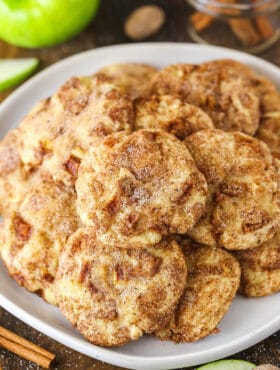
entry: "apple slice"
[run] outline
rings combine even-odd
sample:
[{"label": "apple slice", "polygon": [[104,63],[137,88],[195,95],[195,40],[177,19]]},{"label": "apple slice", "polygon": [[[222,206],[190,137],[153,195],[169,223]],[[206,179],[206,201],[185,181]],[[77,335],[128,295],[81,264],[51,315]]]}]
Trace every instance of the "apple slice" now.
[{"label": "apple slice", "polygon": [[39,63],[39,60],[35,58],[26,58],[24,59],[6,59],[0,60],[0,92],[1,92],[17,85],[29,77],[37,67]]},{"label": "apple slice", "polygon": [[197,370],[251,370],[255,368],[257,366],[252,363],[246,361],[240,360],[221,360],[219,361],[215,361],[197,368]]}]

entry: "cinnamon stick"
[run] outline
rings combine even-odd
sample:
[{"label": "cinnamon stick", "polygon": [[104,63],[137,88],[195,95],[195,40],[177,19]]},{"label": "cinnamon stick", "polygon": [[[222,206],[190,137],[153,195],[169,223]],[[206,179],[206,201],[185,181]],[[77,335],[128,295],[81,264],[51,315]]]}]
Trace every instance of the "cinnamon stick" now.
[{"label": "cinnamon stick", "polygon": [[195,12],[191,15],[190,20],[195,30],[199,32],[202,31],[210,26],[214,19],[213,17],[205,13],[199,12]]},{"label": "cinnamon stick", "polygon": [[48,368],[55,357],[55,355],[44,349],[15,334],[8,330],[0,326],[0,346],[14,353],[43,367]]},{"label": "cinnamon stick", "polygon": [[[254,21],[250,19],[244,18],[233,18],[228,21],[232,31],[244,45],[252,46],[258,44],[261,40],[265,40],[270,38],[274,33],[274,29],[268,17],[261,15],[255,17]],[[200,32],[204,30],[210,26],[214,19],[211,15],[207,14],[198,11],[194,12],[190,18],[191,23],[196,31]],[[223,3],[234,4],[236,0],[219,0]],[[234,14],[236,17],[239,13],[235,9]],[[251,0],[253,3],[259,0]],[[256,10],[261,10],[259,6]],[[225,14],[227,13],[225,9]]]},{"label": "cinnamon stick", "polygon": [[269,39],[274,33],[274,29],[268,18],[264,16],[257,16],[255,19],[256,27],[264,40]]},{"label": "cinnamon stick", "polygon": [[[255,17],[255,23],[258,30],[264,40],[268,39],[273,36],[274,32],[274,29],[268,17],[261,15]],[[256,7],[257,12],[258,11],[265,11],[267,8],[268,7],[265,5],[260,6],[260,5]],[[251,0],[253,4],[260,0]]]},{"label": "cinnamon stick", "polygon": [[[261,39],[260,35],[255,28],[253,23],[251,20],[243,18],[233,18],[228,21],[233,33],[246,45],[254,45],[258,43]],[[214,18],[207,14],[200,12],[195,12],[190,18],[191,23],[196,31],[200,32],[207,28],[213,22]],[[263,38],[265,32],[268,33],[268,30],[263,29]],[[262,23],[262,20],[257,21]],[[265,27],[263,23],[261,26]]]},{"label": "cinnamon stick", "polygon": [[251,20],[244,18],[235,18],[237,19],[233,19],[229,20],[229,24],[234,34],[246,45],[255,45],[259,43],[261,39],[260,35],[255,28],[253,23]]}]

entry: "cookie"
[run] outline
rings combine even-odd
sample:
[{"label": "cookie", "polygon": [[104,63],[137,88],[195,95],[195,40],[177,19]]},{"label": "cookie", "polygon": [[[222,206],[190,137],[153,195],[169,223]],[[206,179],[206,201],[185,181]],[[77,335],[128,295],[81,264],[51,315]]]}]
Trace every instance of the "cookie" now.
[{"label": "cookie", "polygon": [[33,185],[34,185],[40,181],[41,173],[25,171],[23,164],[19,155],[17,146],[18,140],[17,130],[15,130],[8,133],[4,139],[0,142],[0,214],[4,216],[8,213],[14,203],[16,203],[29,189]]},{"label": "cookie", "polygon": [[67,81],[52,98],[46,99],[40,103],[28,114],[19,127],[19,153],[26,171],[33,171],[40,167],[49,172],[54,180],[63,182],[67,186],[73,185],[76,179],[78,167],[84,154],[95,141],[111,133],[120,131],[131,132],[133,122],[133,108],[132,103],[128,96],[120,89],[101,75],[95,75],[88,77],[74,77]]},{"label": "cookie", "polygon": [[183,291],[186,280],[186,267],[183,254],[175,241],[171,239],[164,240],[160,244],[144,249],[111,247],[99,240],[96,236],[94,228],[81,228],[74,235],[70,237],[61,257],[56,282],[56,295],[59,306],[66,317],[88,340],[95,344],[105,346],[119,346],[136,339],[159,328],[167,323],[170,319]]},{"label": "cookie", "polygon": [[41,296],[48,302],[54,304],[56,303],[54,295],[54,280],[60,254],[69,236],[78,228],[79,222],[76,215],[75,204],[75,194],[72,190],[66,189],[62,184],[58,185],[52,182],[42,183],[29,191],[10,212],[5,219],[1,235],[0,244],[1,255],[10,275],[21,285],[31,292],[35,292]]},{"label": "cookie", "polygon": [[135,121],[134,128],[135,130],[142,129],[162,129],[174,135],[181,140],[193,133],[202,129],[209,129],[214,128],[212,120],[205,112],[196,106],[186,103],[179,98],[171,95],[152,95],[152,96],[140,99],[135,102]]},{"label": "cookie", "polygon": [[279,112],[275,112],[267,113],[263,118],[261,121],[260,127],[256,135],[258,139],[263,141],[267,144],[271,151],[273,155],[274,155],[278,158],[280,158],[280,110],[279,108]]},{"label": "cookie", "polygon": [[204,110],[212,119],[215,127],[227,131],[240,131],[252,135],[257,131],[259,123],[259,108],[260,100],[258,94],[252,85],[249,78],[230,67],[226,63],[213,61],[199,65],[181,64],[171,65],[164,68],[157,73],[153,78],[149,87],[149,94],[163,95],[168,94],[177,96],[189,103],[197,106]]},{"label": "cookie", "polygon": [[130,95],[133,100],[140,97],[144,95],[148,84],[157,71],[155,67],[145,64],[137,63],[122,63],[118,64],[113,64],[106,66],[99,70],[99,73],[101,73],[112,80],[116,85],[125,91]]},{"label": "cookie", "polygon": [[267,242],[256,248],[248,249],[249,250],[234,252],[240,263],[242,272],[241,277],[240,293],[249,297],[260,297],[272,294],[280,291],[280,232],[278,231],[274,237]]},{"label": "cookie", "polygon": [[266,143],[274,155],[279,158],[280,156],[280,93],[277,89],[272,83],[272,82],[264,78],[259,78],[259,83],[257,87],[260,92],[262,96],[261,103],[262,101],[262,115],[259,129],[256,134],[256,137]]},{"label": "cookie", "polygon": [[206,205],[206,210],[202,217],[188,234],[193,239],[202,244],[223,246],[228,249],[237,250],[256,247],[267,241],[274,235],[279,224],[280,203],[279,198],[279,174],[273,163],[273,158],[267,146],[259,140],[238,132],[230,133],[219,130],[202,130],[186,138],[185,142],[199,170],[205,175],[209,188],[209,193]]},{"label": "cookie", "polygon": [[244,76],[244,78],[249,78],[250,83],[258,95],[260,100],[260,119],[259,128],[255,136],[266,143],[274,155],[280,155],[280,93],[276,86],[267,78],[261,75],[256,71],[241,63],[231,60],[221,60],[214,63],[225,65],[224,66],[229,68]]},{"label": "cookie", "polygon": [[[230,68],[235,70],[246,78],[249,78],[251,84],[259,96],[260,102],[260,123],[259,128],[255,136],[266,143],[274,155],[280,155],[280,93],[274,83],[267,78],[261,75],[256,71],[241,63],[230,60],[225,60],[220,63],[222,63]],[[219,61],[215,62],[219,64]]]},{"label": "cookie", "polygon": [[21,164],[20,158],[17,151],[16,145],[17,141],[16,134],[12,131],[1,141],[0,146],[0,211],[1,215],[7,212],[8,208],[10,208],[10,204],[17,195],[21,193],[24,189],[23,183],[25,182],[25,173]]},{"label": "cookie", "polygon": [[258,93],[260,97],[260,109],[261,113],[260,124],[259,128],[255,136],[266,143],[274,155],[278,158],[280,157],[280,91],[273,82],[264,76],[255,71],[250,70],[250,76],[251,82],[254,87]]},{"label": "cookie", "polygon": [[156,336],[163,340],[171,340],[175,342],[194,342],[207,336],[213,332],[228,310],[234,298],[240,282],[240,267],[238,262],[231,254],[220,248],[203,246],[187,240],[185,240],[181,243],[183,252],[184,252],[188,270],[188,275],[185,289],[177,308],[169,324],[164,328],[156,332]]},{"label": "cookie", "polygon": [[133,243],[139,247],[159,242],[163,235],[175,233],[184,233],[191,228],[203,213],[207,191],[207,185],[204,177],[197,169],[185,145],[172,135],[161,130],[139,130],[128,136],[121,133],[109,136],[91,148],[81,164],[76,184],[78,213],[84,225],[96,227],[100,237],[108,243],[124,246],[128,243]]}]

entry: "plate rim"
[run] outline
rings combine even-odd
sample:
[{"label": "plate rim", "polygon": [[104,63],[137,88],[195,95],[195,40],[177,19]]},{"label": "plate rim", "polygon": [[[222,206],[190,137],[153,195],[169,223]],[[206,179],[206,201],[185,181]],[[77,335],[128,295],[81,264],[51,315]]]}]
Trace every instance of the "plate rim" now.
[{"label": "plate rim", "polygon": [[[176,354],[164,356],[148,357],[113,352],[110,348],[97,347],[89,342],[85,343],[80,339],[75,338],[68,334],[61,332],[61,329],[53,328],[42,319],[35,318],[29,313],[0,293],[0,305],[12,314],[32,327],[60,342],[84,354],[109,363],[120,366],[130,366],[129,368],[140,369],[157,369],[176,368],[182,366],[191,366],[221,358],[233,354],[257,343],[280,329],[280,315],[253,332],[247,334],[242,336],[242,341],[238,338],[230,342],[224,343],[214,350],[219,354],[213,355],[213,348],[205,349],[200,357],[200,362],[196,361],[189,361],[185,358],[189,353]],[[65,65],[71,64],[80,59],[85,59],[89,54],[93,58],[105,52],[111,52],[134,48],[139,49],[155,48],[182,49],[191,49],[199,51],[204,50],[223,52],[225,53],[225,58],[234,58],[238,60],[246,59],[254,64],[261,64],[261,68],[265,75],[267,71],[279,75],[279,83],[280,81],[280,69],[275,65],[255,56],[228,48],[194,44],[190,43],[164,42],[151,42],[145,43],[123,44],[99,47],[78,53],[63,59],[55,63],[41,71],[27,81],[18,88],[0,104],[0,120],[3,113],[10,110],[16,100],[21,97],[23,93],[35,84],[39,84],[41,80],[46,78],[50,72],[54,73]],[[91,349],[91,353],[87,352],[89,345]],[[131,366],[135,361],[139,362],[135,365]]]},{"label": "plate rim", "polygon": [[4,100],[0,105],[0,113],[10,105],[14,99],[16,99],[22,92],[47,75],[50,71],[54,71],[64,65],[79,59],[82,59],[88,55],[94,53],[98,54],[104,51],[117,50],[129,48],[133,49],[136,47],[140,49],[149,47],[154,48],[158,47],[163,48],[193,48],[198,50],[201,49],[223,52],[233,54],[240,59],[246,58],[256,63],[261,63],[263,67],[269,71],[273,70],[273,73],[279,73],[280,68],[276,65],[260,58],[254,55],[248,54],[248,53],[224,47],[180,42],[142,42],[140,43],[134,43],[130,44],[128,43],[111,45],[98,47],[77,53],[62,59],[45,68],[31,77],[17,88],[7,97]]},{"label": "plate rim", "polygon": [[[78,352],[94,358],[118,366],[127,366],[128,369],[143,370],[152,370],[177,369],[178,367],[193,366],[199,365],[208,362],[217,360],[234,354],[249,347],[240,348],[240,345],[246,344],[253,336],[254,340],[250,345],[251,346],[271,335],[275,332],[274,324],[280,330],[280,316],[269,322],[265,328],[258,329],[254,332],[250,332],[246,335],[242,337],[242,342],[238,341],[238,338],[219,347],[219,358],[213,358],[212,348],[204,351],[201,359],[204,361],[187,363],[186,354],[164,356],[164,358],[160,357],[153,357],[143,358],[143,356],[123,354],[114,352],[109,348],[99,347],[89,342],[85,343],[79,338],[73,338],[67,334],[63,333],[57,328],[51,328],[55,336],[50,336],[50,325],[39,319],[35,318],[23,309],[11,302],[0,293],[1,301],[0,305],[16,317],[35,329],[44,334]],[[131,361],[138,361],[136,366],[131,367]],[[90,346],[92,354],[90,354],[85,350]],[[73,348],[74,342],[76,345],[78,341],[78,348]],[[31,323],[25,319],[30,318]],[[116,358],[111,358],[113,353]],[[235,348],[232,352],[232,347]]]}]

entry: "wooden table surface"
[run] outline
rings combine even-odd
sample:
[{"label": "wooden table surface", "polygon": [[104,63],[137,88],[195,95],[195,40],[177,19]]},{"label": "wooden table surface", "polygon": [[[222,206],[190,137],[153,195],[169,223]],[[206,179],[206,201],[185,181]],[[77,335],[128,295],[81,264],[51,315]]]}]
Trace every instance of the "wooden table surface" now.
[{"label": "wooden table surface", "polygon": [[[137,6],[149,3],[157,3],[166,10],[167,18],[166,24],[158,34],[147,41],[161,41],[186,42],[190,41],[186,31],[186,20],[192,9],[182,0],[163,0],[159,1],[125,0],[112,1],[103,0],[98,15],[92,24],[83,32],[73,40],[55,47],[31,50],[14,47],[0,42],[0,57],[22,57],[35,56],[39,58],[41,62],[40,68],[42,69],[55,62],[70,55],[89,49],[101,46],[130,42],[122,32],[123,23],[128,13]],[[56,360],[52,368],[62,370],[70,369],[91,370],[116,370],[121,368],[106,364],[78,353],[40,333],[17,319],[0,307],[0,325],[12,330],[56,354]],[[231,357],[248,360],[257,364],[270,363],[280,367],[280,330],[262,342],[250,348]],[[39,369],[40,367],[22,359],[0,348],[0,365],[3,370],[14,370]],[[259,56],[275,64],[280,66],[280,41],[274,46]],[[0,101],[12,92],[8,91],[0,96]]]}]

